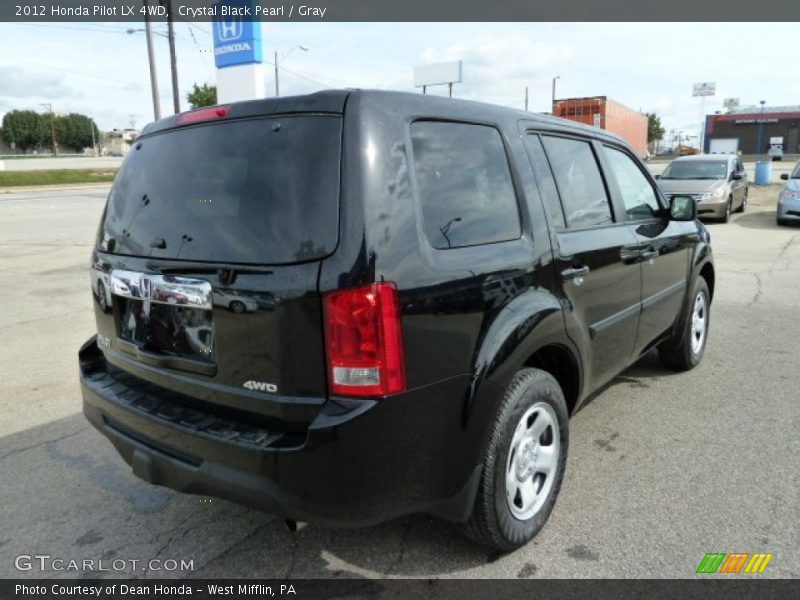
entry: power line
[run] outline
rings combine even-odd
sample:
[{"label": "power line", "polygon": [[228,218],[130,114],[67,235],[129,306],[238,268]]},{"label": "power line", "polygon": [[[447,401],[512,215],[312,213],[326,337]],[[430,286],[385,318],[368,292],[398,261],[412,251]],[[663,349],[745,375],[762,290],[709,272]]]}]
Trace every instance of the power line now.
[{"label": "power line", "polygon": [[[298,72],[293,71],[282,66],[278,66],[280,70],[293,75],[300,78],[308,81],[325,89],[331,89],[331,86],[315,80],[302,74]],[[275,63],[264,59],[264,63],[265,63],[274,67]]]},{"label": "power line", "polygon": [[0,60],[6,60],[11,61],[14,65],[19,64],[26,64],[37,67],[62,72],[72,73],[81,76],[110,81],[125,84],[136,84],[137,82],[121,80],[117,79],[80,71],[47,65],[30,61],[21,60],[17,57],[12,57],[0,55]]},{"label": "power line", "polygon": [[205,65],[210,79],[213,79],[213,72],[211,68],[206,55],[197,40],[192,30],[191,23],[187,23],[188,27],[187,28],[195,45],[199,52]]}]

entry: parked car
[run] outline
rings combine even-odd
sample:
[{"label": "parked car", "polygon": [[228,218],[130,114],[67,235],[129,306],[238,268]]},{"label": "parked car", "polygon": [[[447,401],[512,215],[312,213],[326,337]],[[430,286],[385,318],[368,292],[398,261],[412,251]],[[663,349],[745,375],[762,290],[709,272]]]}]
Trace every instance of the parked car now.
[{"label": "parked car", "polygon": [[786,173],[780,175],[782,180],[787,182],[784,187],[779,196],[777,206],[777,221],[778,225],[785,225],[800,222],[800,162],[795,165],[790,175]]},{"label": "parked car", "polygon": [[94,258],[90,270],[90,278],[93,294],[99,305],[100,309],[104,312],[110,311],[112,306],[110,276],[109,273],[104,271],[97,267]]},{"label": "parked car", "polygon": [[678,145],[676,149],[676,153],[681,156],[687,156],[696,155],[700,152],[698,148],[690,146],[682,145]]},{"label": "parked car", "polygon": [[[632,148],[613,134],[572,122],[496,106],[424,95],[374,91],[334,91],[199,109],[149,124],[121,167],[104,212],[95,251],[115,282],[112,314],[95,311],[98,332],[78,352],[85,416],[110,441],[139,478],[180,491],[222,497],[281,516],[291,528],[299,520],[341,525],[372,524],[419,511],[457,522],[475,540],[499,550],[511,550],[531,540],[548,520],[563,480],[569,441],[569,419],[591,395],[653,347],[671,369],[688,370],[700,363],[706,346],[715,276],[708,231],[697,219],[693,198],[675,193],[668,202]],[[203,325],[208,351],[152,339],[147,330],[155,320],[165,332]],[[214,305],[215,293],[273,297],[272,305],[242,314]],[[167,305],[151,298],[166,277],[192,296],[190,306]],[[142,304],[151,304],[149,321],[140,317]],[[170,201],[142,203],[144,195]]]},{"label": "parked car", "polygon": [[254,298],[243,295],[234,291],[226,290],[214,291],[213,298],[213,305],[224,307],[235,313],[242,313],[248,311],[256,311],[258,308],[258,303]]},{"label": "parked car", "polygon": [[663,191],[669,197],[678,194],[689,194],[696,200],[698,216],[702,218],[713,218],[725,223],[729,222],[733,211],[744,212],[747,206],[749,189],[748,175],[739,157],[720,155],[696,155],[677,158],[669,164],[662,174],[656,176]]}]

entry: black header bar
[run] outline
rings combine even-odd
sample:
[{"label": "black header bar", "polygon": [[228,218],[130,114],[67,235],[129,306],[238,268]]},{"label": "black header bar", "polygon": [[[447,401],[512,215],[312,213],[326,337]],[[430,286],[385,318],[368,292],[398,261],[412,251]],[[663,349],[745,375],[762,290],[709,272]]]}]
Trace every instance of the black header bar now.
[{"label": "black header bar", "polygon": [[[476,0],[309,0],[308,3],[276,0],[254,0],[248,20],[272,21],[335,22],[593,22],[785,22],[800,21],[800,2],[794,0]],[[1,0],[0,5],[0,21],[9,22],[110,22],[143,21],[143,0]],[[212,9],[217,0],[170,0],[176,19],[192,21],[211,21],[222,11]],[[164,20],[166,0],[148,0],[153,21]],[[238,6],[241,0],[222,0],[230,6]]]}]

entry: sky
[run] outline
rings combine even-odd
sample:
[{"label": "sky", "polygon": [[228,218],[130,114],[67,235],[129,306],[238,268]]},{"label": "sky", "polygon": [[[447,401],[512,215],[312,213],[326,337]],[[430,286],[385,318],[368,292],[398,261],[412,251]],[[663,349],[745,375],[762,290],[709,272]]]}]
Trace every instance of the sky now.
[{"label": "sky", "polygon": [[[304,94],[328,88],[356,87],[413,91],[413,66],[430,62],[463,60],[464,82],[453,86],[456,97],[522,108],[527,85],[530,111],[549,112],[553,76],[558,76],[556,98],[605,95],[639,111],[658,113],[665,128],[696,135],[705,114],[721,110],[724,97],[739,97],[743,107],[765,99],[767,106],[800,104],[798,25],[794,23],[363,23],[263,23],[265,59],[271,61],[275,50],[280,56],[301,44],[309,51],[293,50],[281,61],[280,95]],[[51,103],[56,113],[79,112],[93,117],[102,130],[134,126],[139,129],[153,118],[145,37],[137,23],[1,23],[0,36],[0,114],[13,109],[43,110],[41,103]],[[179,83],[182,111],[189,108],[186,97],[193,83],[215,83],[210,22],[176,23]],[[158,34],[155,39],[161,105],[164,116],[173,109],[167,40]],[[691,96],[693,83],[717,82],[717,96],[702,100]],[[275,89],[272,65],[266,67],[269,94]],[[429,88],[429,93],[447,94],[445,87]],[[166,25],[156,24],[155,32],[166,33]]]}]

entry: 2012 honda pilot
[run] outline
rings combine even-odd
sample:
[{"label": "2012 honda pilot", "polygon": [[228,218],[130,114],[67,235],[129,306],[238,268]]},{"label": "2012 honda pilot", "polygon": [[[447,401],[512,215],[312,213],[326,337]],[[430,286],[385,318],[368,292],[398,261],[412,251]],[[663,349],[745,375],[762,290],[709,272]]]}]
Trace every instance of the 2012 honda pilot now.
[{"label": "2012 honda pilot", "polygon": [[655,346],[671,369],[692,369],[704,356],[715,277],[709,238],[690,197],[677,195],[667,201],[631,147],[607,132],[558,119],[484,104],[396,92],[336,91],[198,109],[149,124],[134,144],[110,192],[92,256],[97,333],[79,351],[85,415],[110,441],[139,478],[180,491],[221,497],[296,521],[346,525],[370,524],[421,511],[461,524],[474,539],[502,551],[523,545],[543,527],[557,498],[567,460],[569,416],[596,390]]}]

